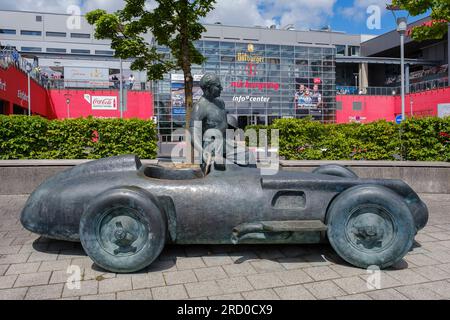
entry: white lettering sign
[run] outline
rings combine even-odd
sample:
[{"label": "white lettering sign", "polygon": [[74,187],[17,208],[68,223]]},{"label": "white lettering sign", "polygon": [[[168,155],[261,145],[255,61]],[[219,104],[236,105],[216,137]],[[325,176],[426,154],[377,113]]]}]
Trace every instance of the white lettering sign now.
[{"label": "white lettering sign", "polygon": [[6,91],[6,86],[7,88],[6,82],[2,82],[4,81],[1,79],[0,80],[0,90],[5,91]]},{"label": "white lettering sign", "polygon": [[261,102],[265,103],[270,101],[270,97],[262,96],[254,97],[256,96],[234,96],[232,101],[235,102],[239,103],[250,102]]},{"label": "white lettering sign", "polygon": [[28,101],[28,95],[24,92],[20,90],[18,90],[17,96],[20,100],[27,101]]},{"label": "white lettering sign", "polygon": [[91,106],[92,104],[92,110],[117,110],[117,97],[113,96],[92,96],[92,101]]},{"label": "white lettering sign", "polygon": [[[182,74],[171,74],[171,81],[174,82],[184,82],[184,75]],[[203,76],[203,75],[193,74],[194,82],[199,82]]]}]

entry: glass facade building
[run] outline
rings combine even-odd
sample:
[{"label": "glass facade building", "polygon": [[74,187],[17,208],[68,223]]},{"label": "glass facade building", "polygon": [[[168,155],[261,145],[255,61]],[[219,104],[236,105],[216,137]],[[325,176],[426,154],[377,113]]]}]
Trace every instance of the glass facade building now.
[{"label": "glass facade building", "polygon": [[[203,40],[196,42],[196,47],[206,57],[206,62],[202,65],[193,65],[192,70],[197,82],[204,73],[214,73],[219,75],[224,89],[221,96],[229,113],[236,117],[241,128],[254,124],[271,124],[274,119],[312,116],[317,119],[326,122],[335,122],[335,70],[336,50],[335,46],[317,46],[283,45],[244,42],[216,41]],[[160,135],[170,140],[172,131],[185,126],[184,94],[182,80],[184,76],[180,73],[165,76],[163,81],[156,82],[153,88],[155,96],[155,114]],[[197,83],[194,87],[194,100],[201,96]]]}]

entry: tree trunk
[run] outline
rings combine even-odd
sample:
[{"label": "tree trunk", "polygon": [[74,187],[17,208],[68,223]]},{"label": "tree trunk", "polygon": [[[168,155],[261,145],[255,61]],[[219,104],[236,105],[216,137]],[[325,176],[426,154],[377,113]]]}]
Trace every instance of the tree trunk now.
[{"label": "tree trunk", "polygon": [[[191,72],[191,62],[189,42],[189,36],[188,23],[183,23],[180,29],[181,42],[182,66],[184,76],[185,94],[186,116],[185,115],[186,123],[186,132],[185,136],[187,137],[190,126],[191,114],[193,107],[193,85],[194,81]],[[189,145],[186,150],[190,150],[190,158],[187,154],[187,163],[194,163],[194,152],[193,148]],[[186,9],[188,5],[187,0],[185,0]]]},{"label": "tree trunk", "polygon": [[[185,94],[186,114],[185,118],[186,120],[186,138],[190,134],[189,130],[190,126],[191,114],[193,107],[193,77],[192,77],[190,65],[189,64],[189,68],[184,72],[185,82],[184,81],[185,87]],[[189,145],[186,146],[189,151],[187,157],[187,163],[194,163],[194,149],[191,143],[186,139]]]}]

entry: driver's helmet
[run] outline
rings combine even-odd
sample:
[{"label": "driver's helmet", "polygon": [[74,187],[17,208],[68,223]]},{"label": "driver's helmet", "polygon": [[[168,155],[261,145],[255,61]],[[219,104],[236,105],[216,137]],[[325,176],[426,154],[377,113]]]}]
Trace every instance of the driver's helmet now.
[{"label": "driver's helmet", "polygon": [[227,122],[229,127],[234,129],[238,129],[238,122],[236,117],[232,115],[228,114],[227,117]]}]

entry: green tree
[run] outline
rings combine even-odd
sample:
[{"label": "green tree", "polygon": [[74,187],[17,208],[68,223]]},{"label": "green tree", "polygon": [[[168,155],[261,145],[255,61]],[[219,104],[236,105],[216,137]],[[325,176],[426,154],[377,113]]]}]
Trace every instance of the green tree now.
[{"label": "green tree", "polygon": [[419,26],[413,27],[411,32],[411,36],[413,39],[418,41],[430,39],[442,39],[444,35],[448,32],[448,24],[450,21],[450,0],[393,0],[392,4],[408,11],[413,16],[424,14],[430,10],[431,10],[431,21]]},{"label": "green tree", "polygon": [[[186,127],[189,127],[190,117],[193,106],[193,77],[191,71],[191,64],[201,64],[206,60],[194,45],[194,41],[199,40],[202,33],[206,30],[199,20],[204,17],[212,10],[216,0],[156,0],[156,9],[148,10],[146,6],[146,0],[125,0],[125,8],[110,14],[100,9],[89,12],[86,16],[88,22],[95,26],[95,38],[100,39],[110,39],[116,56],[125,59],[132,58],[131,70],[146,71],[148,80],[161,80],[164,74],[174,70],[182,70],[184,74],[186,109]],[[157,45],[164,46],[170,49],[171,56],[158,52]],[[152,34],[154,42],[149,43],[144,39],[144,34]]]}]

